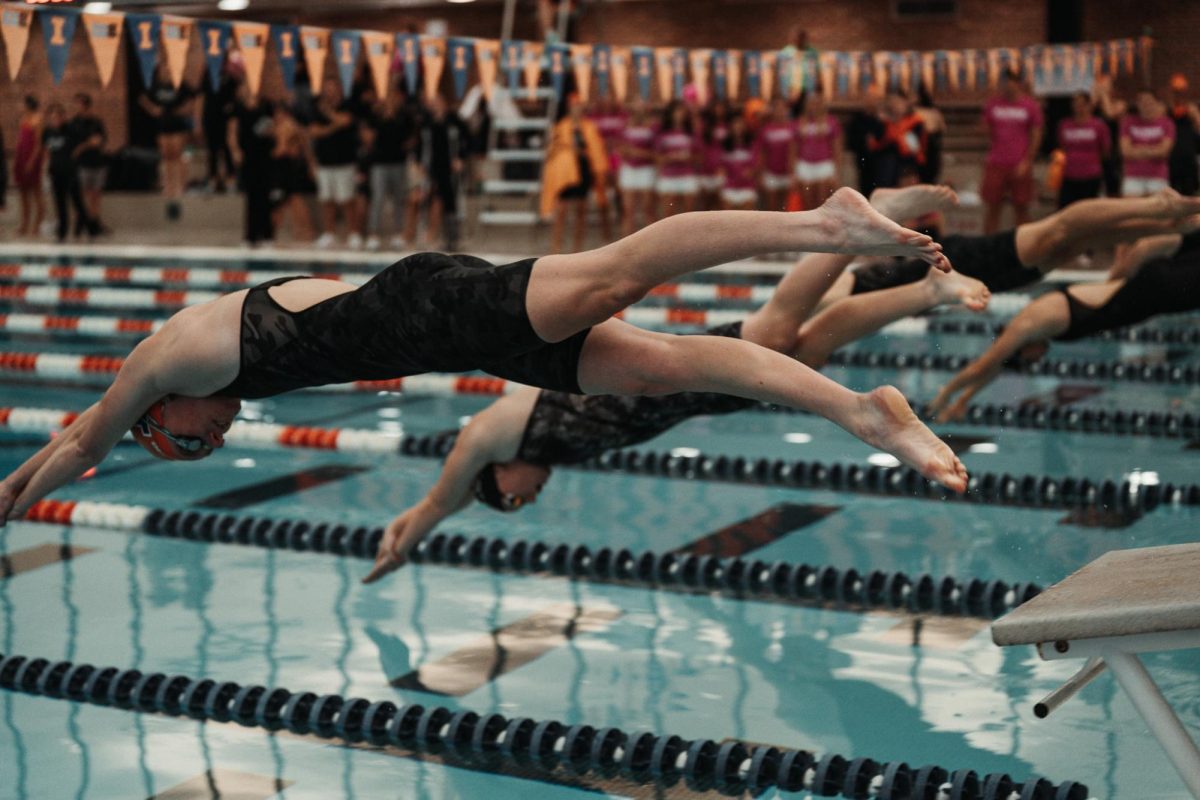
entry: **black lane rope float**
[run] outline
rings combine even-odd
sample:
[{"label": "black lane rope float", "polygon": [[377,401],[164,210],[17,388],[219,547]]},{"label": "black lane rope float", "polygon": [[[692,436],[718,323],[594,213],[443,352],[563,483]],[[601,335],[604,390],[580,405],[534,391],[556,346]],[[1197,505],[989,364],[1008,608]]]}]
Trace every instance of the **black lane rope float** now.
[{"label": "black lane rope float", "polygon": [[[770,562],[674,552],[662,552],[551,543],[437,532],[420,541],[408,555],[413,563],[559,577],[590,582],[691,593],[720,594],[734,598],[858,609],[876,609],[995,619],[1041,592],[1038,584],[976,578],[961,579],[875,570],[864,574],[855,569],[781,561]],[[30,521],[104,528],[200,542],[248,546],[373,559],[384,534],[383,527],[267,517],[202,510],[169,510],[101,503],[40,501],[25,516]]]},{"label": "black lane rope float", "polygon": [[1086,800],[1087,786],[1070,781],[1056,785],[1036,776],[1019,784],[1003,772],[981,776],[968,768],[951,771],[934,764],[915,769],[902,762],[883,763],[864,757],[850,759],[832,752],[819,757],[810,752],[734,741],[686,740],[678,736],[527,718],[416,704],[399,706],[390,701],[305,692],[181,675],[0,654],[0,689],[140,712],[214,721],[356,743],[396,747],[449,756],[466,768],[485,769],[504,763],[546,773],[602,777],[619,776],[635,784],[669,787],[683,781],[692,791],[716,791],[725,795],[757,794],[774,787],[784,791],[809,791],[818,796],[889,800],[924,800],[947,796],[953,800],[1008,800],[1015,791],[1022,800]]},{"label": "black lane rope float", "polygon": [[[1183,327],[1131,326],[1103,331],[1083,337],[1083,340],[1114,341],[1131,343],[1178,344],[1200,344],[1200,327],[1194,323]],[[926,332],[934,334],[953,334],[995,337],[1001,334],[1005,327],[1004,323],[985,320],[944,317],[936,315],[927,318]]]},{"label": "black lane rope float", "polygon": [[[1193,385],[1200,382],[1200,363],[1158,364],[1139,364],[1116,360],[1092,359],[1079,360],[1044,358],[1038,361],[1022,363],[1011,361],[1005,366],[1008,371],[1063,378],[1133,382],[1160,384]],[[861,350],[839,350],[828,356],[827,365],[879,369],[913,369],[925,371],[960,371],[974,360],[970,357],[958,355],[869,352]]]}]

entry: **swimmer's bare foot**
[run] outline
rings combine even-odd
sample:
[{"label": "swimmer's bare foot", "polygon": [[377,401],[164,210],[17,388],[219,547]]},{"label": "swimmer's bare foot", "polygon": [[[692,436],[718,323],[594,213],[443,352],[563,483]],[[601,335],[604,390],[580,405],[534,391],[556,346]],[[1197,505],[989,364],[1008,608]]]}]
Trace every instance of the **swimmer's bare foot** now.
[{"label": "swimmer's bare foot", "polygon": [[1172,188],[1167,187],[1156,192],[1153,196],[1161,204],[1162,216],[1176,218],[1189,216],[1200,212],[1200,198],[1182,195]]},{"label": "swimmer's bare foot", "polygon": [[921,184],[902,188],[880,188],[873,191],[870,196],[870,204],[884,216],[898,223],[914,219],[929,213],[946,211],[958,205],[958,197],[954,190],[947,186],[928,184]]},{"label": "swimmer's bare foot", "polygon": [[860,396],[860,422],[852,432],[867,443],[894,456],[926,477],[960,493],[967,489],[967,470],[951,449],[917,418],[904,397],[894,386],[883,386]]},{"label": "swimmer's bare foot", "polygon": [[949,264],[941,253],[941,247],[929,237],[902,227],[876,211],[859,192],[844,186],[833,194],[815,213],[823,215],[828,220],[829,234],[838,245],[834,251],[849,254],[908,257],[921,259],[945,271],[949,271]]},{"label": "swimmer's bare foot", "polygon": [[1184,235],[1190,234],[1200,230],[1200,214],[1192,214],[1181,219],[1174,225],[1174,232]]},{"label": "swimmer's bare foot", "polygon": [[960,304],[973,311],[984,311],[990,302],[990,291],[982,282],[955,271],[947,273],[931,268],[928,272],[924,282],[926,289],[930,292],[931,304],[938,305]]}]

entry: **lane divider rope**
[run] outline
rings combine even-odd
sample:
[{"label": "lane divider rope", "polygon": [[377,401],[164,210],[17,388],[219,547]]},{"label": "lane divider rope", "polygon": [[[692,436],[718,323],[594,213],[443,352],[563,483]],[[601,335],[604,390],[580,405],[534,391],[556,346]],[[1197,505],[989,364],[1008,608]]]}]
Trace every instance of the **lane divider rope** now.
[{"label": "lane divider rope", "polygon": [[687,740],[677,736],[534,719],[412,703],[398,706],[391,701],[306,692],[203,678],[0,653],[0,687],[21,693],[168,716],[236,723],[269,731],[282,730],[350,743],[364,742],[452,756],[476,770],[501,763],[552,773],[559,771],[575,776],[620,777],[639,784],[669,787],[683,781],[694,791],[715,790],[723,794],[760,793],[774,786],[784,791],[809,791],[817,795],[892,800],[933,797],[943,790],[956,800],[1007,800],[1015,792],[1032,800],[1083,800],[1089,796],[1085,785],[1070,781],[1056,785],[1043,778],[1031,778],[1020,784],[1002,772],[983,776],[967,768],[952,772],[935,764],[915,769],[902,762],[881,763],[866,757],[850,759],[832,752],[819,758],[810,752],[735,741]]},{"label": "lane divider rope", "polygon": [[[420,541],[409,554],[413,563],[536,575],[552,575],[580,581],[692,593],[721,594],[735,598],[844,608],[897,610],[915,613],[995,619],[1037,595],[1042,589],[1035,583],[928,575],[910,576],[903,572],[875,570],[862,574],[857,569],[781,561],[772,562],[682,553],[606,548],[593,550],[587,546],[437,532]],[[384,533],[383,527],[267,517],[205,510],[173,510],[115,503],[43,500],[31,507],[24,520],[57,525],[74,525],[201,542],[329,554],[373,560]]]}]

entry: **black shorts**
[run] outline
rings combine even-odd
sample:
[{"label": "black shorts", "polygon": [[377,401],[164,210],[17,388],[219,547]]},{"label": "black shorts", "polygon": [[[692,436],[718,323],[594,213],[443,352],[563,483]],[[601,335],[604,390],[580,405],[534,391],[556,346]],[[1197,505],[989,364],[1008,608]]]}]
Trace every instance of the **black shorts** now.
[{"label": "black shorts", "polygon": [[1103,179],[1098,177],[1090,179],[1063,179],[1058,196],[1058,208],[1061,209],[1075,202],[1099,197],[1101,192]]},{"label": "black shorts", "polygon": [[161,135],[170,135],[174,134],[187,133],[192,130],[192,121],[189,117],[167,113],[163,113],[158,119],[158,133]]}]

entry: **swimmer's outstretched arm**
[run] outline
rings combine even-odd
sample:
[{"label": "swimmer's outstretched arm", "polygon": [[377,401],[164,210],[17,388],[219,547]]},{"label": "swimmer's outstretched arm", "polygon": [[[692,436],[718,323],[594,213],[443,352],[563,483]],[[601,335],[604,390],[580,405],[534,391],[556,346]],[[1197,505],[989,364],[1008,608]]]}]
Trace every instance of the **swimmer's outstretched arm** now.
[{"label": "swimmer's outstretched arm", "polygon": [[1136,275],[1144,264],[1155,258],[1165,258],[1173,256],[1178,252],[1182,244],[1183,238],[1181,234],[1165,234],[1142,238],[1118,254],[1109,270],[1108,277],[1112,280],[1129,279]]},{"label": "swimmer's outstretched arm", "polygon": [[959,419],[965,415],[968,405],[975,395],[993,381],[1007,361],[1027,345],[1048,340],[1066,331],[1070,324],[1070,311],[1066,297],[1059,291],[1045,293],[1029,304],[1008,323],[1001,334],[983,355],[964,368],[943,387],[931,404],[931,411],[939,422]]},{"label": "swimmer's outstretched arm", "polygon": [[509,461],[516,457],[529,415],[528,392],[537,392],[531,389],[503,397],[475,416],[460,432],[435,484],[421,501],[395,518],[386,528],[372,569],[362,582],[368,584],[376,581],[407,563],[407,552],[443,520],[463,509],[472,502],[472,486],[479,471],[489,464]]}]

